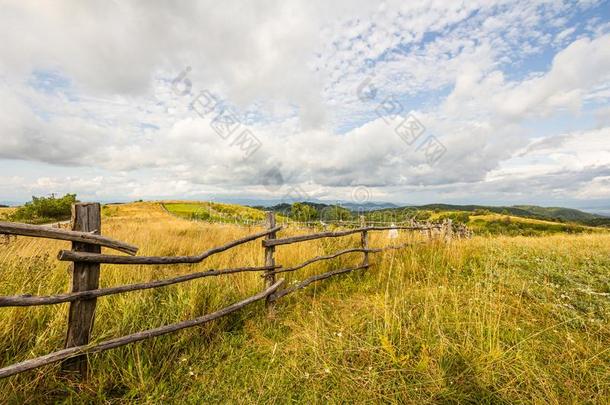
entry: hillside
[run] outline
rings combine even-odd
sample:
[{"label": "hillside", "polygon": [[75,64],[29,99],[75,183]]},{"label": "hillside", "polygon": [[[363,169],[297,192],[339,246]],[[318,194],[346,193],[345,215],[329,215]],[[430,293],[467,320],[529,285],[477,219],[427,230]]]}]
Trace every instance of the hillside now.
[{"label": "hillside", "polygon": [[[543,238],[477,237],[448,244],[428,243],[373,256],[373,269],[326,280],[280,301],[274,317],[267,317],[262,302],[203,326],[91,356],[92,375],[85,383],[70,383],[53,365],[0,381],[0,398],[8,403],[541,403],[604,403],[610,395],[608,364],[610,305],[609,299],[610,235],[553,235]],[[93,337],[97,341],[210,313],[262,290],[259,274],[241,273],[222,277],[212,277],[175,286],[99,298]],[[103,218],[104,235],[141,246],[141,255],[191,255],[248,234],[248,227],[183,220],[165,211],[158,203],[142,203],[106,206]],[[0,295],[25,294],[55,294],[69,290],[68,264],[56,261],[57,250],[70,246],[67,242],[20,238],[6,246],[0,245]],[[3,308],[0,312],[0,345],[4,364],[61,349],[65,335],[66,305],[29,308]],[[101,285],[110,286],[157,280],[214,268],[260,265],[263,259],[260,243],[249,243],[195,265],[140,267],[129,272],[125,266],[103,265]],[[294,266],[309,257],[352,246],[356,238],[333,238],[277,248],[277,263]],[[357,262],[360,258],[346,256],[283,275],[289,283]],[[385,232],[371,233],[371,247],[388,243]],[[289,236],[307,231],[291,230],[280,233]],[[410,237],[401,232],[399,242]]]},{"label": "hillside", "polygon": [[576,209],[557,207],[544,207],[529,205],[521,205],[513,207],[521,209],[546,218],[559,218],[568,221],[585,221],[599,218],[603,216],[584,212]]},{"label": "hillside", "polygon": [[[240,205],[211,202],[173,201],[159,203],[162,207],[172,214],[186,219],[204,221],[230,223],[262,223],[265,219],[265,212],[260,209]],[[283,216],[279,215],[277,219],[285,219]]]},{"label": "hillside", "polygon": [[[522,208],[510,207],[489,207],[476,205],[460,206],[441,204],[432,204],[415,207],[407,207],[355,212],[338,206],[320,203],[304,202],[299,205],[311,207],[311,210],[304,212],[300,210],[294,211],[292,205],[286,203],[267,207],[250,207],[232,204],[224,204],[212,202],[164,202],[163,206],[171,213],[187,219],[215,222],[250,224],[264,221],[264,210],[275,211],[280,221],[296,221],[331,222],[340,220],[357,223],[360,215],[364,215],[368,222],[392,223],[406,221],[412,218],[421,221],[441,222],[445,219],[452,219],[454,223],[463,223],[469,226],[475,233],[483,235],[540,236],[558,233],[568,233],[572,234],[601,231],[593,225],[604,226],[606,218],[595,218],[589,221],[600,221],[600,224],[590,224],[586,221],[566,221],[542,215],[540,209],[535,213]],[[574,217],[581,211],[565,209]],[[562,214],[557,208],[553,213]]]},{"label": "hillside", "polygon": [[436,204],[429,204],[414,207],[418,209],[431,210],[456,211],[460,211],[473,212],[479,210],[484,210],[500,214],[507,214],[520,217],[553,220],[570,221],[583,223],[598,218],[605,218],[602,216],[588,213],[575,209],[556,207],[544,207],[529,205],[505,206],[464,205]]}]

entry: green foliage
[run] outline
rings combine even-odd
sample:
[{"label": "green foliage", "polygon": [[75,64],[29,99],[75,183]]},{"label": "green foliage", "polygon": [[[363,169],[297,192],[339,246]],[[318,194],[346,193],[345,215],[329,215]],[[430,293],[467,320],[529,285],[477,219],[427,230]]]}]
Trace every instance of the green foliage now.
[{"label": "green foliage", "polygon": [[53,194],[49,197],[32,197],[32,201],[27,203],[22,207],[18,208],[14,213],[10,215],[9,220],[21,222],[40,223],[70,219],[71,213],[71,205],[77,202],[76,194],[68,194],[58,199]]},{"label": "green foliage", "polygon": [[432,215],[430,211],[417,209],[412,207],[405,207],[407,208],[395,209],[388,209],[372,211],[367,212],[364,214],[367,220],[368,221],[391,222],[399,222],[408,221],[412,219],[418,221],[427,221]]},{"label": "green foliage", "polygon": [[487,209],[483,209],[479,208],[474,210],[474,215],[490,215],[491,213],[491,211]]},{"label": "green foliage", "polygon": [[466,224],[469,222],[470,217],[468,212],[454,212],[452,213],[446,213],[442,214],[437,218],[441,221],[445,219],[451,219],[453,223],[457,223]]},{"label": "green foliage", "polygon": [[331,221],[340,221],[338,220],[346,221],[352,219],[352,215],[349,210],[339,206],[335,205],[336,206],[329,206],[322,209],[319,214],[319,218],[322,220]]},{"label": "green foliage", "polygon": [[290,217],[295,220],[300,221],[309,221],[314,220],[318,218],[318,214],[317,210],[313,207],[307,204],[303,203],[292,203],[291,208]]},{"label": "green foliage", "polygon": [[412,217],[414,220],[419,221],[425,221],[429,219],[430,219],[431,215],[432,215],[431,212],[427,211],[417,210]]},{"label": "green foliage", "polygon": [[485,221],[481,219],[475,219],[468,224],[479,234],[488,235],[528,236],[541,236],[559,233],[578,234],[592,231],[582,226],[570,224],[563,224],[559,223],[555,224],[549,223],[523,222],[512,220],[508,215],[501,219],[489,221]]}]

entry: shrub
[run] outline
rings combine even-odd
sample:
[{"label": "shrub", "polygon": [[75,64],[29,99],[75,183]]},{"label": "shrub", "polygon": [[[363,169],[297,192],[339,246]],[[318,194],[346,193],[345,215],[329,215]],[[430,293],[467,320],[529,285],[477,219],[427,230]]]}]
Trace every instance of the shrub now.
[{"label": "shrub", "polygon": [[58,199],[53,194],[49,197],[32,197],[32,201],[27,203],[22,207],[18,208],[14,213],[10,215],[10,219],[14,221],[37,223],[41,223],[69,219],[71,215],[71,205],[77,202],[76,194],[68,194]]}]

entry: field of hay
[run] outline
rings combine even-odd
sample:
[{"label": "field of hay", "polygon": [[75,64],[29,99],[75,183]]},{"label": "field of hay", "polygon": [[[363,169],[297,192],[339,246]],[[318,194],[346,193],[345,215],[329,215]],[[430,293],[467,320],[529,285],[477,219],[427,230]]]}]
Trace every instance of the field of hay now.
[{"label": "field of hay", "polygon": [[15,211],[15,208],[9,207],[0,207],[0,220],[2,220],[7,216],[11,214]]},{"label": "field of hay", "polygon": [[478,234],[490,236],[498,235],[527,236],[546,236],[561,233],[577,234],[584,233],[605,233],[608,231],[602,228],[583,225],[575,223],[563,223],[515,216],[495,214],[490,214],[486,215],[473,215],[468,222],[468,227]]},{"label": "field of hay", "polygon": [[[436,242],[374,255],[372,269],[326,280],[279,301],[275,318],[268,318],[260,302],[210,324],[91,356],[89,381],[79,384],[62,379],[55,365],[0,380],[0,403],[82,402],[286,403],[387,402],[484,402],[603,403],[610,397],[610,234],[556,235],[541,237],[481,237],[445,244]],[[263,284],[258,274],[243,273],[99,299],[93,338],[98,341],[206,314],[262,290]],[[157,203],[104,206],[103,234],[140,246],[140,255],[190,255],[256,231],[261,228],[188,221],[169,214]],[[0,248],[0,295],[64,293],[69,287],[68,264],[54,259],[58,250],[70,246],[65,242],[20,238]],[[65,335],[68,304],[43,307],[0,308],[0,362],[2,366],[60,349]],[[102,266],[101,287],[152,280],[212,268],[263,265],[263,253],[259,240],[212,257],[198,265],[162,266]],[[311,257],[357,244],[358,236],[277,247],[277,263],[289,266]],[[357,263],[361,257],[357,254],[313,265],[285,277],[288,284],[317,273]],[[384,232],[371,235],[371,247],[402,243],[413,237],[402,233],[399,240],[389,240]],[[306,233],[293,228],[281,234]]]}]

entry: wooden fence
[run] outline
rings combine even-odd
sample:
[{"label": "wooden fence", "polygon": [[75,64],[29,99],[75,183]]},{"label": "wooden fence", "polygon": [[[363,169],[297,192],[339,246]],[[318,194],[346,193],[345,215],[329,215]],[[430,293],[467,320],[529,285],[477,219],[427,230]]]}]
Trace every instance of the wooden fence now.
[{"label": "wooden fence", "polygon": [[[278,238],[278,232],[283,228],[276,225],[275,213],[267,212],[265,230],[208,250],[193,256],[136,256],[137,247],[101,235],[101,212],[99,203],[78,203],[72,207],[72,230],[58,229],[41,226],[4,222],[0,222],[0,234],[72,241],[72,250],[60,250],[58,260],[72,262],[72,289],[70,293],[48,296],[17,295],[0,297],[0,307],[34,306],[70,303],[65,348],[49,354],[0,368],[0,379],[56,362],[62,362],[62,371],[83,378],[87,376],[88,355],[206,323],[236,311],[256,301],[265,300],[267,308],[272,312],[275,301],[315,282],[335,276],[370,267],[369,255],[389,249],[399,249],[409,244],[380,248],[369,248],[369,232],[395,229],[431,231],[432,227],[412,226],[366,226],[363,222],[359,228]],[[192,319],[92,344],[90,339],[95,317],[96,299],[103,296],[133,291],[162,287],[205,277],[226,275],[241,272],[263,272],[264,289],[259,293],[212,313]],[[203,271],[157,281],[103,288],[99,288],[99,279],[101,264],[150,265],[198,263],[213,255],[261,238],[264,251],[264,267],[243,267]],[[327,255],[314,257],[294,267],[284,268],[275,261],[275,247],[323,238],[336,238],[354,234],[361,234],[360,247],[338,251]],[[310,277],[295,285],[282,289],[283,279],[276,280],[276,274],[295,271],[318,261],[328,260],[347,254],[356,252],[364,254],[362,260],[358,266],[328,272]],[[101,246],[127,254],[123,255],[101,254]],[[447,229],[450,238],[450,225]]]}]

